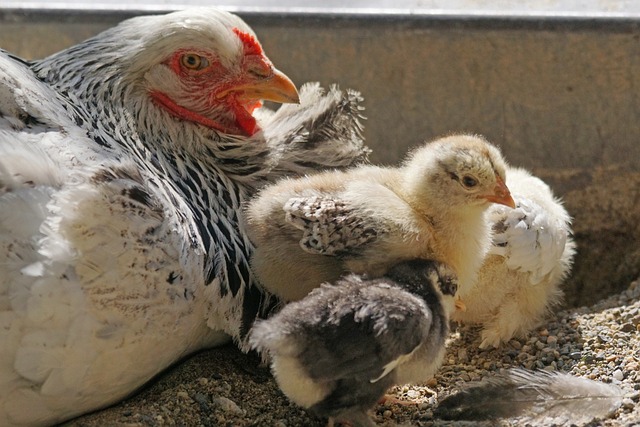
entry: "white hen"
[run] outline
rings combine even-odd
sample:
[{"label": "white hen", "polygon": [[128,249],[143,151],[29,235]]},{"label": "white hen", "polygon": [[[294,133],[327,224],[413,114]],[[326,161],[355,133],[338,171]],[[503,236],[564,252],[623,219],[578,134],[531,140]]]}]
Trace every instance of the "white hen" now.
[{"label": "white hen", "polygon": [[[289,170],[299,174],[322,166],[345,166],[367,155],[358,138],[357,95],[333,89],[324,95],[315,85],[306,87],[300,107],[273,114],[261,124],[251,115],[261,99],[295,101],[298,95],[291,81],[273,67],[249,27],[236,16],[212,9],[196,9],[160,16],[136,17],[49,58],[29,64],[0,51],[0,425],[47,425],[111,403],[133,392],[151,377],[190,352],[228,340],[229,335],[241,343],[255,318],[269,309],[270,295],[255,286],[247,262],[252,248],[239,223],[239,205],[256,188]],[[335,155],[320,159],[316,151],[331,152]]]}]

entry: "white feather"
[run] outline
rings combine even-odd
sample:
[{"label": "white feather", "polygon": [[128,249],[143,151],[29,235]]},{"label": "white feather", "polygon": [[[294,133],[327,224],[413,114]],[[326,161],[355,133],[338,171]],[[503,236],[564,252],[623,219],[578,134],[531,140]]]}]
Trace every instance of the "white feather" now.
[{"label": "white feather", "polygon": [[371,383],[375,383],[387,375],[399,366],[400,366],[411,360],[422,345],[422,343],[415,347],[410,353],[404,354],[393,360],[384,366],[383,372],[379,376],[375,378],[370,380]]}]

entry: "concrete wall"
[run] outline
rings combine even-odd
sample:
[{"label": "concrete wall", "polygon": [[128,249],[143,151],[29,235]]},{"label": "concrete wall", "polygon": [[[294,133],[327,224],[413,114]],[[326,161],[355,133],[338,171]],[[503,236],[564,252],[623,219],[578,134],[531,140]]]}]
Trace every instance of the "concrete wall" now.
[{"label": "concrete wall", "polygon": [[[410,147],[443,134],[462,131],[479,133],[501,146],[511,164],[527,167],[548,181],[564,199],[573,218],[579,250],[573,277],[567,284],[567,301],[571,304],[586,303],[626,286],[640,274],[640,64],[640,28],[635,20],[546,19],[493,17],[467,19],[408,16],[366,17],[319,15],[252,15],[243,16],[254,28],[273,62],[296,82],[315,81],[357,89],[364,94],[367,118],[365,135],[374,152],[371,160],[378,163],[396,163]],[[0,13],[0,47],[27,58],[40,57],[86,38],[128,16],[124,14],[18,14]]]}]

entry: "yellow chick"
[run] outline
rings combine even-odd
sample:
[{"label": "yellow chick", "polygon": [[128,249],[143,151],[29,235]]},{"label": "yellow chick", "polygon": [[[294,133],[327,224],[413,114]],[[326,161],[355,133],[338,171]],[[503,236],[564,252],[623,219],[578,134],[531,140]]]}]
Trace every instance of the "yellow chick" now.
[{"label": "yellow chick", "polygon": [[472,285],[490,245],[491,228],[484,214],[493,202],[514,208],[515,204],[505,183],[505,163],[499,150],[481,137],[470,135],[452,135],[426,144],[413,151],[401,167],[362,166],[345,171],[333,171],[296,179],[285,179],[262,190],[246,207],[247,233],[256,247],[251,262],[259,283],[285,301],[299,300],[324,282],[333,282],[346,272],[365,274],[372,278],[384,275],[390,267],[402,261],[416,258],[429,259],[448,264],[457,273],[459,289]]}]

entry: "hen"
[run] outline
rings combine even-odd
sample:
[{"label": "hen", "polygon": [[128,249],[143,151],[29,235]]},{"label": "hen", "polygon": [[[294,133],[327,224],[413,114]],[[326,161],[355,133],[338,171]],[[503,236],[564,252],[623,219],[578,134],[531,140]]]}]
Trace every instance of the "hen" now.
[{"label": "hen", "polygon": [[285,179],[261,191],[247,206],[247,230],[256,247],[251,264],[261,284],[281,298],[288,301],[301,299],[321,283],[334,281],[347,271],[376,278],[382,275],[392,266],[403,260],[418,258],[431,259],[450,265],[456,273],[461,288],[472,285],[490,244],[490,228],[483,215],[492,202],[515,206],[505,182],[505,164],[498,149],[480,137],[465,135],[455,135],[429,143],[414,151],[400,168],[365,166],[345,171],[327,172],[299,179]]},{"label": "hen", "polygon": [[446,266],[424,260],[412,260],[393,266],[383,278],[368,279],[355,274],[348,275],[333,284],[325,284],[314,290],[302,300],[290,303],[274,316],[255,325],[250,336],[251,345],[270,356],[273,373],[282,391],[294,402],[321,416],[334,417],[358,427],[374,425],[366,413],[384,394],[387,389],[394,385],[427,380],[436,372],[444,356],[446,338],[448,334],[448,313],[453,307],[453,298],[457,286],[455,276]]},{"label": "hen", "polygon": [[[260,122],[251,115],[263,99],[292,103],[299,98],[293,83],[272,66],[250,28],[236,16],[211,9],[195,9],[166,15],[134,18],[66,50],[31,64],[0,51],[0,426],[50,424],[118,401],[175,361],[193,351],[227,341],[229,334],[244,346],[246,334],[255,318],[268,310],[273,298],[255,285],[247,262],[252,248],[239,222],[239,205],[255,189],[286,172],[299,173],[318,168],[347,166],[367,157],[359,135],[359,95],[333,88],[326,94],[312,84],[301,91],[302,106],[272,113]],[[334,154],[319,159],[318,152]]]},{"label": "hen", "polygon": [[522,336],[540,324],[546,315],[561,299],[560,285],[569,273],[575,251],[575,245],[571,237],[570,218],[560,201],[556,199],[548,185],[525,170],[516,168],[507,168],[507,177],[516,205],[516,209],[508,209],[494,204],[489,210],[488,220],[493,229],[492,244],[474,285],[461,290],[460,296],[467,310],[458,310],[451,315],[454,320],[465,323],[481,323],[483,327],[480,348],[496,347],[516,336]]}]

